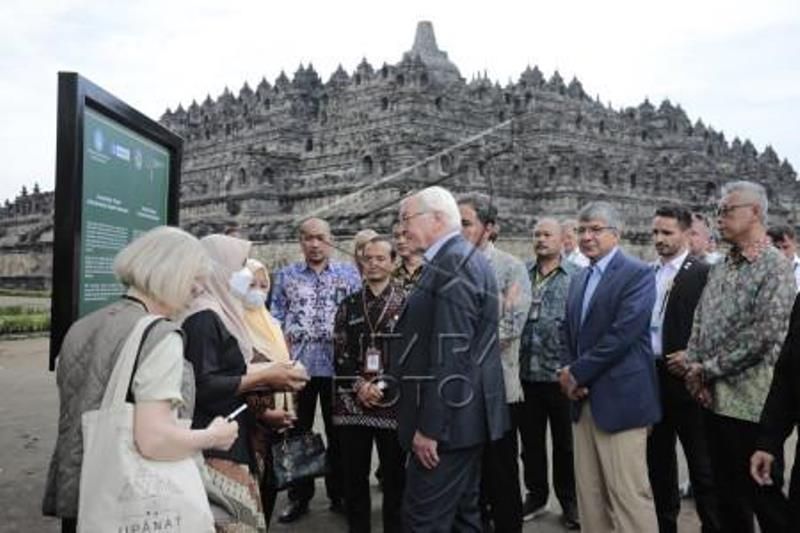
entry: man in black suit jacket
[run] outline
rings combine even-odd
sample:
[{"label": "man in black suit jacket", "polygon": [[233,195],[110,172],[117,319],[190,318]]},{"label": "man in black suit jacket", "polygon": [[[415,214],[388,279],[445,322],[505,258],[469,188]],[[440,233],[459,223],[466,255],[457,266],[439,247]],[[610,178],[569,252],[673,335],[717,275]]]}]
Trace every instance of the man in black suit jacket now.
[{"label": "man in black suit jacket", "polygon": [[[781,483],[782,477],[784,447],[786,440],[794,429],[800,426],[800,297],[798,295],[793,306],[788,334],[783,345],[780,356],[775,366],[770,390],[760,418],[760,434],[755,451],[751,459],[751,475],[759,486],[768,486]],[[789,531],[795,532],[800,531],[800,459],[800,442],[797,442],[789,489],[789,504],[787,508],[789,515]]]},{"label": "man in black suit jacket", "polygon": [[648,441],[648,466],[655,501],[660,533],[676,533],[680,502],[676,448],[676,437],[680,438],[686,457],[703,533],[719,531],[719,518],[714,494],[711,467],[703,425],[703,409],[690,396],[682,379],[673,375],[668,367],[682,364],[673,354],[685,350],[691,332],[695,308],[703,291],[710,266],[700,259],[689,255],[688,244],[688,232],[691,226],[691,213],[682,206],[664,206],[656,211],[652,226],[653,241],[659,258],[656,264],[656,282],[657,296],[651,323],[651,338],[659,376],[663,415],[662,421],[655,425]]},{"label": "man in black suit jacket", "polygon": [[410,294],[396,326],[391,352],[390,373],[399,384],[398,435],[402,447],[411,453],[407,464],[403,511],[403,530],[416,532],[481,531],[478,501],[481,457],[484,442],[500,438],[510,428],[497,335],[499,309],[496,283],[491,269],[485,258],[460,235],[461,219],[455,198],[442,187],[430,187],[404,200],[400,208],[400,218],[411,246],[424,252],[425,264],[421,278]]}]

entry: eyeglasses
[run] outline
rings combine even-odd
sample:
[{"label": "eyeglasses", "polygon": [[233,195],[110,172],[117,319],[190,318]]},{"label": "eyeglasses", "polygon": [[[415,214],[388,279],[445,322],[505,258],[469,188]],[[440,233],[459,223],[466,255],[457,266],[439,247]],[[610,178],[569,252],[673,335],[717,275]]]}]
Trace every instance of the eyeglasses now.
[{"label": "eyeglasses", "polygon": [[735,209],[743,207],[753,206],[755,204],[749,203],[743,203],[741,204],[736,204],[721,206],[720,205],[716,211],[716,217],[725,217],[732,213]]},{"label": "eyeglasses", "polygon": [[418,216],[419,216],[430,213],[427,211],[416,212],[418,213],[401,215],[400,219],[401,223],[406,224],[412,219]]},{"label": "eyeglasses", "polygon": [[610,231],[618,229],[613,226],[601,226],[597,227],[577,227],[577,233],[580,237],[587,234],[591,236],[596,236],[604,231],[608,230]]}]

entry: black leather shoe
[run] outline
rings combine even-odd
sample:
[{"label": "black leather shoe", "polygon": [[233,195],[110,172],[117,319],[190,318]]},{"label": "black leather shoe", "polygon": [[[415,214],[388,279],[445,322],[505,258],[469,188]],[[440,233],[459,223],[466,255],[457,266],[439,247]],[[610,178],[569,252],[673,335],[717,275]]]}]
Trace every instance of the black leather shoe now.
[{"label": "black leather shoe", "polygon": [[308,504],[299,502],[290,502],[280,515],[278,519],[279,523],[291,523],[296,521],[304,515],[308,513]]},{"label": "black leather shoe", "polygon": [[572,531],[580,530],[580,524],[577,512],[571,509],[564,512],[561,518],[561,522],[566,529]]},{"label": "black leather shoe", "polygon": [[527,522],[536,518],[546,513],[548,509],[546,500],[543,502],[534,499],[531,494],[527,494],[523,504],[523,521]]},{"label": "black leather shoe", "polygon": [[344,503],[342,499],[335,499],[330,501],[329,510],[334,513],[344,515],[346,514],[346,511]]}]

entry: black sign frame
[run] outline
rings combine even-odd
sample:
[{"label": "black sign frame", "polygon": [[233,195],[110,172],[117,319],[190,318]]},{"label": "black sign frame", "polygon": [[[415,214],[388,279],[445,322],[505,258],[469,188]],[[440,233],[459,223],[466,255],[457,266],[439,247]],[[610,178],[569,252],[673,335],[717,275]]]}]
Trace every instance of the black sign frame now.
[{"label": "black sign frame", "polygon": [[57,356],[67,330],[78,319],[81,228],[82,214],[84,136],[84,114],[87,107],[133,131],[170,152],[169,182],[167,204],[167,224],[177,226],[179,222],[179,194],[183,139],[102,88],[75,72],[58,72],[58,87],[57,139],[52,287],[50,349],[49,368],[54,371]]}]

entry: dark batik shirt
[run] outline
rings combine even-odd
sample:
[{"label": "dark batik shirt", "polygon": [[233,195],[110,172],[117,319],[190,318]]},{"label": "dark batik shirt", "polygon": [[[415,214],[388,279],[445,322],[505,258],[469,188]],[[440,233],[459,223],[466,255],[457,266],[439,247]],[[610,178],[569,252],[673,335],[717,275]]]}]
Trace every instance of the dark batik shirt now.
[{"label": "dark batik shirt", "polygon": [[[366,352],[371,345],[381,352],[383,371],[388,371],[388,340],[384,335],[391,333],[405,302],[405,293],[399,284],[392,282],[376,297],[366,285],[361,291],[347,297],[338,308],[334,323],[334,358],[336,378],[336,393],[333,410],[333,422],[337,425],[352,425],[388,429],[396,429],[397,423],[396,403],[385,397],[386,407],[366,408],[358,400],[355,392],[364,381],[374,377],[365,374]],[[377,335],[373,338],[364,313],[365,303],[369,320]]]},{"label": "dark batik shirt", "polygon": [[561,330],[565,318],[568,290],[571,278],[581,268],[567,260],[562,260],[558,267],[545,276],[541,276],[535,263],[529,267],[532,294],[531,305],[523,331],[520,350],[521,380],[528,382],[557,382],[557,370],[563,366],[560,359],[563,346]]},{"label": "dark batik shirt", "polygon": [[404,291],[406,296],[417,283],[421,275],[424,266],[421,263],[414,272],[409,272],[401,260],[398,265],[394,270],[392,274],[394,280]]},{"label": "dark batik shirt", "polygon": [[786,332],[796,289],[792,270],[788,261],[771,243],[767,237],[746,250],[732,249],[725,259],[711,268],[707,283],[695,313],[692,332],[686,352],[688,360],[702,363],[705,376],[709,383],[713,398],[711,410],[720,415],[758,423],[773,377],[773,368],[779,356]]}]

